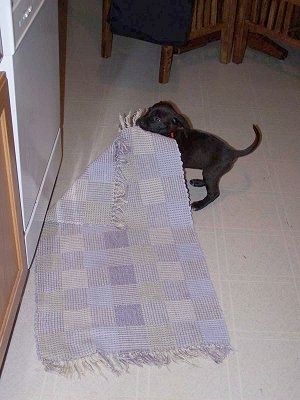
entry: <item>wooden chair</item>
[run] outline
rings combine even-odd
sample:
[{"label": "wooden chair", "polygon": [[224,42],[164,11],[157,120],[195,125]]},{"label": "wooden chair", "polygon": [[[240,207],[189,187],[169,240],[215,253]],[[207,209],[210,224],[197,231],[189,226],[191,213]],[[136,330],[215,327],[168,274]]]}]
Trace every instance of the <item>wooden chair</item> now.
[{"label": "wooden chair", "polygon": [[[194,0],[193,18],[188,43],[184,46],[180,47],[161,45],[161,53],[159,73],[159,83],[167,83],[169,79],[173,57],[173,54],[185,52],[205,45],[211,41],[220,40],[220,63],[230,63],[232,51],[234,26],[237,0]],[[111,0],[103,0],[102,13],[102,57],[107,58],[111,56],[113,35],[108,22],[108,16],[111,4]]]},{"label": "wooden chair", "polygon": [[248,46],[264,52],[280,59],[284,59],[288,54],[287,50],[282,47],[277,43],[274,40],[300,49],[300,0],[240,0],[237,12],[236,26],[234,43],[233,58],[233,62],[238,63],[242,63],[247,45]]}]

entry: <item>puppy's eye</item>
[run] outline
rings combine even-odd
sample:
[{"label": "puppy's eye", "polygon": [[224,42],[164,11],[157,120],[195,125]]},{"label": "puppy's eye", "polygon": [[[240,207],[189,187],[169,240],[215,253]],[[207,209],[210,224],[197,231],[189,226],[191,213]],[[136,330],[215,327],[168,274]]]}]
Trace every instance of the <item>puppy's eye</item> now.
[{"label": "puppy's eye", "polygon": [[153,119],[154,122],[160,122],[161,120],[161,118],[157,116],[154,116]]}]

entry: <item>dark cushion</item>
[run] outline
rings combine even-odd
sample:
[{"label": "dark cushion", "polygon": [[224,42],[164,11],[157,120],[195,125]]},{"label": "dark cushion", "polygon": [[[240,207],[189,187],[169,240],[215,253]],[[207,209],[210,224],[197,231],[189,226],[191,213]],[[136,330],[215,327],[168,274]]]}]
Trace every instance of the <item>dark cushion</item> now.
[{"label": "dark cushion", "polygon": [[119,35],[131,37],[164,45],[176,45],[178,46],[186,44],[190,30],[193,6],[193,0],[112,0],[109,16],[109,21],[112,32]]}]

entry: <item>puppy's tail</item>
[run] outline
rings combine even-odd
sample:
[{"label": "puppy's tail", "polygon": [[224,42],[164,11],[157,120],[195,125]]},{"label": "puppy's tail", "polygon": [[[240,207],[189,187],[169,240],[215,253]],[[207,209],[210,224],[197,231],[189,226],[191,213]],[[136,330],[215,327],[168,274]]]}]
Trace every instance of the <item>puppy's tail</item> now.
[{"label": "puppy's tail", "polygon": [[245,156],[253,152],[258,147],[261,142],[262,138],[262,134],[260,129],[257,125],[253,125],[253,129],[254,131],[256,136],[254,141],[250,146],[245,149],[241,150],[236,150],[236,154],[238,158],[239,157]]}]

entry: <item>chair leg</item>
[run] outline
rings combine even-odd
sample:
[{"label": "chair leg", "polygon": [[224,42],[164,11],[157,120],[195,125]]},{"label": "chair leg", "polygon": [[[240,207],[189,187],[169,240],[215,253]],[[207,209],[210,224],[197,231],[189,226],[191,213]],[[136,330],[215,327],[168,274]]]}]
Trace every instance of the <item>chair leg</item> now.
[{"label": "chair leg", "polygon": [[224,5],[224,13],[223,17],[225,22],[225,26],[222,30],[221,34],[220,51],[220,62],[226,64],[230,62],[232,53],[233,42],[234,28],[236,12],[237,4],[237,0],[227,0]]},{"label": "chair leg", "polygon": [[162,45],[161,50],[160,66],[159,75],[159,83],[168,83],[170,74],[173,57],[173,46]]},{"label": "chair leg", "polygon": [[102,37],[101,50],[101,54],[103,58],[108,58],[111,56],[112,48],[112,44],[113,36],[108,21],[108,17],[111,4],[111,0],[103,0],[102,11]]},{"label": "chair leg", "polygon": [[248,30],[245,23],[247,7],[247,1],[240,1],[239,8],[238,6],[236,25],[236,29],[234,33],[234,43],[233,56],[232,61],[237,64],[242,63],[245,54],[247,43]]}]

